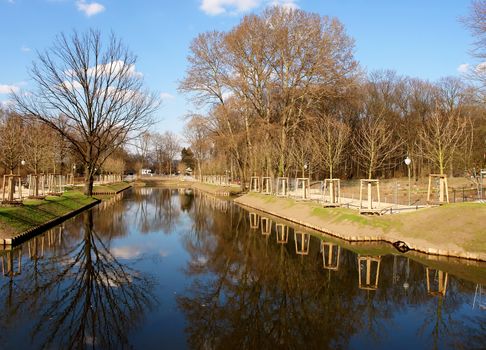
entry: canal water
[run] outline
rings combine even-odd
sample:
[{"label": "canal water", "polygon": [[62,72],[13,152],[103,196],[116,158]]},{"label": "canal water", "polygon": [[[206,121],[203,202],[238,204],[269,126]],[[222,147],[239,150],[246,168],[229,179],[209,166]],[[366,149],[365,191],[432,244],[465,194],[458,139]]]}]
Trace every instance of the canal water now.
[{"label": "canal water", "polygon": [[324,349],[328,348],[379,349],[486,348],[486,270],[485,265],[434,261],[415,255],[400,254],[382,246],[347,245],[242,209],[230,202],[183,190],[139,188],[118,196],[28,241],[12,250],[1,252],[2,274],[0,278],[0,349],[132,348],[139,349],[174,349],[183,348],[206,349]]}]

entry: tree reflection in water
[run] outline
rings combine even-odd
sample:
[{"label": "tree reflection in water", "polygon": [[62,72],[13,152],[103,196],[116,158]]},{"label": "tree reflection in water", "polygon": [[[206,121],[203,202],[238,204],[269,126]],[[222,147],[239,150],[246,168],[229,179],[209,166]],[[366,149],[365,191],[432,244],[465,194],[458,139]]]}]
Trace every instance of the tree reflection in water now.
[{"label": "tree reflection in water", "polygon": [[152,295],[153,281],[119,262],[110,252],[105,241],[93,228],[93,216],[91,210],[83,214],[83,227],[79,229],[82,238],[63,252],[43,259],[41,263],[33,264],[29,271],[22,270],[23,280],[16,290],[16,300],[11,303],[7,317],[1,320],[5,326],[12,322],[11,317],[25,312],[39,315],[32,331],[32,340],[43,348],[77,348],[92,347],[107,349],[128,347],[128,332],[138,324],[147,309],[156,301]]},{"label": "tree reflection in water", "polygon": [[[428,347],[467,347],[481,346],[482,336],[478,336],[473,330],[481,330],[480,321],[476,321],[477,327],[461,322],[457,310],[466,302],[464,292],[474,288],[474,284],[449,277],[447,296],[431,297],[427,292],[424,266],[403,256],[362,256],[360,260],[356,254],[348,250],[342,250],[334,244],[310,236],[308,245],[304,235],[278,224],[272,226],[270,235],[275,236],[270,240],[257,229],[262,225],[259,215],[230,206],[229,215],[222,215],[216,206],[198,206],[199,197],[190,214],[193,218],[193,230],[185,238],[185,247],[191,257],[184,273],[194,279],[186,294],[178,297],[177,301],[188,322],[186,330],[189,346],[197,348],[259,348],[347,348],[353,336],[363,337],[378,347],[386,340],[395,339],[393,333],[397,316],[413,307],[422,309],[427,314],[412,325],[416,335],[422,339],[420,343]],[[465,335],[472,332],[475,336],[464,341]],[[299,254],[304,242],[306,255]]]}]

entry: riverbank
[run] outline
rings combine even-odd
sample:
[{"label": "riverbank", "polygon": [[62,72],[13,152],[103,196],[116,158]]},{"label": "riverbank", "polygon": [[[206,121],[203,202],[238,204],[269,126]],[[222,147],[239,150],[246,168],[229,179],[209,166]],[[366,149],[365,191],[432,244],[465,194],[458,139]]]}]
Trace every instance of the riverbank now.
[{"label": "riverbank", "polygon": [[287,198],[281,198],[253,193],[236,198],[235,202],[245,207],[261,211],[289,221],[350,242],[384,242],[393,243],[399,241],[405,242],[409,248],[422,253],[486,261],[486,233],[484,221],[486,214],[486,205],[478,203],[464,203],[452,204],[405,213],[377,217],[360,215],[355,211],[344,208],[325,208],[316,203],[299,201]]},{"label": "riverbank", "polygon": [[212,195],[219,196],[233,196],[241,193],[242,191],[241,186],[223,186],[203,183],[195,181],[186,181],[175,178],[148,177],[143,179],[135,181],[135,186],[157,187],[178,188],[188,188],[197,189]]},{"label": "riverbank", "polygon": [[22,205],[0,207],[0,245],[9,245],[16,244],[37,233],[62,222],[71,217],[93,206],[110,197],[131,187],[131,185],[125,182],[116,184],[97,186],[94,187],[94,193],[103,195],[102,199],[95,197],[88,197],[83,194],[77,189],[68,190],[61,196],[48,196],[44,199],[40,200],[34,199],[27,199],[23,201]]}]

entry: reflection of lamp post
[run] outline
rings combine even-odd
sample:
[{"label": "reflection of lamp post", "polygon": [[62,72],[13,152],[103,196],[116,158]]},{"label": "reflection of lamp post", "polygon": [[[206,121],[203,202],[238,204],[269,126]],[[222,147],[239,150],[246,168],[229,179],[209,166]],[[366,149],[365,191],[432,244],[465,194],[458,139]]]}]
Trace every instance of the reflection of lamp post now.
[{"label": "reflection of lamp post", "polygon": [[409,181],[408,188],[408,204],[410,207],[411,203],[411,173],[410,169],[411,159],[407,156],[404,161],[407,166],[408,172],[408,183]]}]

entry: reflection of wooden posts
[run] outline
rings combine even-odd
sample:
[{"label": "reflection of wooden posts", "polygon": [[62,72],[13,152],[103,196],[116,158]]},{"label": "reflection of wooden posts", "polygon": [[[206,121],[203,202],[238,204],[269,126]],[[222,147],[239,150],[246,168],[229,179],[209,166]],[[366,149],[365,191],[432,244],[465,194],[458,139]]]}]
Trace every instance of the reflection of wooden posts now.
[{"label": "reflection of wooden posts", "polygon": [[[448,273],[440,270],[430,268],[426,267],[426,273],[427,293],[432,296],[445,296],[447,288],[448,278]],[[431,282],[431,275],[433,275],[433,279]]]},{"label": "reflection of wooden posts", "polygon": [[310,246],[310,233],[295,232],[294,235],[295,246],[296,254],[303,255],[308,255]]},{"label": "reflection of wooden posts", "polygon": [[252,176],[250,180],[250,192],[260,192],[261,189],[260,184],[260,177],[254,176]]},{"label": "reflection of wooden posts", "polygon": [[[325,179],[324,184],[324,201],[326,206],[339,206],[341,201],[341,196],[340,179]],[[326,196],[330,199],[326,202]]]},{"label": "reflection of wooden posts", "polygon": [[310,185],[310,181],[309,178],[296,178],[296,193],[297,193],[300,186],[298,185],[302,184],[301,197],[303,199],[307,199],[308,191]]},{"label": "reflection of wooden posts", "polygon": [[262,193],[265,194],[272,194],[273,190],[272,182],[272,178],[270,177],[262,177]]},{"label": "reflection of wooden posts", "polygon": [[[449,203],[448,183],[447,179],[447,175],[434,174],[430,174],[429,177],[427,197],[427,204],[442,204]],[[434,202],[431,200],[432,192],[432,183],[433,179],[438,179],[439,183],[438,194],[439,192],[439,198],[438,202]]]},{"label": "reflection of wooden posts", "polygon": [[250,223],[250,228],[253,229],[258,229],[259,227],[259,216],[255,213],[249,213]]},{"label": "reflection of wooden posts", "polygon": [[[29,257],[32,260],[42,259],[44,256],[44,235],[36,237],[35,237],[27,242]],[[40,245],[39,243],[40,240]]]},{"label": "reflection of wooden posts", "polygon": [[[16,201],[22,201],[22,189],[21,176],[17,175],[4,175],[3,178],[2,203],[12,203]],[[18,199],[15,195],[16,191],[15,192],[16,185],[18,188]]]},{"label": "reflection of wooden posts", "polygon": [[278,244],[284,244],[288,243],[288,239],[289,227],[283,224],[276,224],[276,239]]},{"label": "reflection of wooden posts", "polygon": [[289,181],[288,177],[278,177],[277,180],[276,191],[276,195],[285,197],[288,196],[288,187]]},{"label": "reflection of wooden posts", "polygon": [[[17,249],[17,250],[8,251],[3,255],[1,260],[2,264],[2,272],[4,276],[8,276],[11,277],[22,274],[21,273],[22,263],[22,253],[21,249]],[[14,270],[15,263],[14,260],[14,255],[16,252],[18,253],[17,264],[17,271]]]},{"label": "reflection of wooden posts", "polygon": [[377,290],[378,288],[381,258],[380,256],[376,257],[372,256],[358,256],[359,285],[359,289],[370,290]]},{"label": "reflection of wooden posts", "polygon": [[476,286],[474,298],[472,307],[473,309],[477,306],[479,310],[486,310],[486,300],[483,300],[483,296],[485,295],[485,290],[484,292],[482,284],[477,284]]},{"label": "reflection of wooden posts", "polygon": [[272,221],[268,218],[266,217],[261,217],[261,231],[262,235],[267,235],[267,236],[271,234]]},{"label": "reflection of wooden posts", "polygon": [[[375,179],[360,179],[360,213],[366,214],[367,213],[373,214],[377,213],[381,213],[380,206],[381,202],[380,197],[380,191],[379,180]],[[365,184],[367,188],[367,198],[366,207],[363,203],[363,188]],[[376,201],[373,200],[373,185],[377,186],[376,187]]]},{"label": "reflection of wooden posts", "polygon": [[332,243],[322,241],[321,244],[322,255],[323,261],[323,267],[326,269],[332,270],[336,270],[336,272],[339,268],[340,254],[340,246],[337,245]]}]

